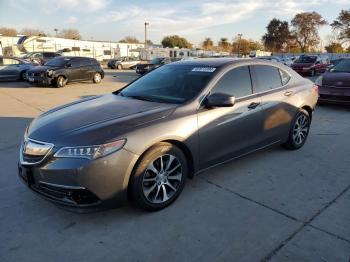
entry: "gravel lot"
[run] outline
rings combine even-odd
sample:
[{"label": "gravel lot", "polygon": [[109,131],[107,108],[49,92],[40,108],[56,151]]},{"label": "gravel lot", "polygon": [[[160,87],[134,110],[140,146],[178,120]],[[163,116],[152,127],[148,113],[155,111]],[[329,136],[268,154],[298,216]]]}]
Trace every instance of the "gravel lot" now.
[{"label": "gravel lot", "polygon": [[116,71],[106,70],[106,79],[98,85],[89,82],[69,85],[62,89],[50,88],[34,88],[24,82],[0,83],[0,222],[0,261],[202,261],[349,261],[350,253],[350,108],[327,106],[318,107],[315,113],[309,139],[301,150],[292,152],[283,150],[278,146],[256,153],[209,170],[188,181],[183,193],[175,203],[167,209],[154,213],[148,213],[129,206],[106,211],[84,214],[73,213],[59,208],[35,195],[22,184],[17,176],[18,147],[27,124],[36,116],[52,107],[88,96],[110,92],[121,87],[137,76],[131,71]]}]

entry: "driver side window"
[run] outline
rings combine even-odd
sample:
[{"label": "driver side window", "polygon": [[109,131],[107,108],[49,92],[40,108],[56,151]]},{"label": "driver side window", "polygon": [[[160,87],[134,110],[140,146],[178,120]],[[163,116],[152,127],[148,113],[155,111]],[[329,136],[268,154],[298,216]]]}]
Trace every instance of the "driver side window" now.
[{"label": "driver side window", "polygon": [[243,66],[231,70],[226,73],[221,78],[216,84],[213,89],[211,93],[223,93],[228,94],[237,98],[247,96],[252,94],[252,87],[250,73],[248,66]]}]

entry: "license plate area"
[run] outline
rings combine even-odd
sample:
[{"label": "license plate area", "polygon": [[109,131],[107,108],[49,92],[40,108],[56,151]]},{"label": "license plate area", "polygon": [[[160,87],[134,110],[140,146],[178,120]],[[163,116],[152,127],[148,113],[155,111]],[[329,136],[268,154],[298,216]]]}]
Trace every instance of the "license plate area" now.
[{"label": "license plate area", "polygon": [[34,78],[30,77],[27,79],[31,82],[34,82]]}]

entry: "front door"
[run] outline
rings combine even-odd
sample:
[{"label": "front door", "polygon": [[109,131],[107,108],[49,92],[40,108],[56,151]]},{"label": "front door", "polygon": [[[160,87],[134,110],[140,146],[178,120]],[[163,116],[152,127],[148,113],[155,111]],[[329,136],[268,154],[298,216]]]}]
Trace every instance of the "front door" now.
[{"label": "front door", "polygon": [[80,59],[78,58],[72,58],[69,62],[69,63],[71,66],[67,69],[68,71],[68,80],[71,81],[77,81],[82,79],[82,76],[80,66]]},{"label": "front door", "polygon": [[251,82],[250,71],[248,66],[241,66],[243,67],[234,68],[226,72],[215,85],[211,91],[211,94],[216,93],[225,93],[236,97],[236,102],[233,107],[207,108],[204,106],[199,109],[198,114],[199,139],[200,143],[199,147],[201,168],[204,168],[212,165],[243,154],[258,148],[262,138],[262,115],[259,96],[253,94]]}]

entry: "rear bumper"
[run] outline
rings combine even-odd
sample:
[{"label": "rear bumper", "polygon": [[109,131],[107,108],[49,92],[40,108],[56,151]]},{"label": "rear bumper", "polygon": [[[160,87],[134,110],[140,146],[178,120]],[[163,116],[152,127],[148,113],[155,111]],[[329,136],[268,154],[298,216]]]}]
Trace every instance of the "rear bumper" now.
[{"label": "rear bumper", "polygon": [[322,87],[318,90],[320,90],[319,102],[324,103],[336,104],[343,105],[350,105],[350,88],[336,88]]},{"label": "rear bumper", "polygon": [[102,158],[94,160],[67,158],[55,158],[49,155],[41,165],[26,165],[19,162],[18,167],[18,174],[22,181],[33,191],[51,202],[73,208],[82,209],[99,209],[103,207],[108,207],[122,205],[127,199],[127,188],[132,169],[137,160],[137,156],[123,149],[112,154]]}]

